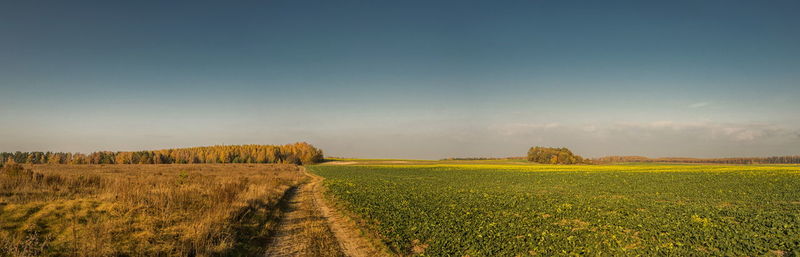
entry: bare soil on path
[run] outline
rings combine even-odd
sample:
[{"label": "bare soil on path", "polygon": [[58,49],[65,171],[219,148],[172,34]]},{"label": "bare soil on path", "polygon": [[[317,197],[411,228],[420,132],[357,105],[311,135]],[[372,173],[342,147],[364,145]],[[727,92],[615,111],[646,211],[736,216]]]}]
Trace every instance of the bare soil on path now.
[{"label": "bare soil on path", "polygon": [[288,192],[288,200],[282,208],[283,216],[274,235],[267,248],[266,256],[349,256],[354,257],[391,256],[384,251],[380,250],[361,234],[355,223],[328,205],[323,194],[322,177],[309,173],[303,168],[302,172],[309,177],[309,181]]}]

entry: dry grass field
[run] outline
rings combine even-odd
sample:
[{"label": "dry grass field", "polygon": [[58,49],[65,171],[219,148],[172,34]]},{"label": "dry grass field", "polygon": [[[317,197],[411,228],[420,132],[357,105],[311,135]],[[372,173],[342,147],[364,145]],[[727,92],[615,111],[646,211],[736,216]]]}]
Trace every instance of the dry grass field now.
[{"label": "dry grass field", "polygon": [[290,189],[296,187],[307,179],[300,171],[300,166],[284,164],[173,164],[169,165],[25,165],[23,171],[6,164],[0,175],[0,256],[172,256],[251,255],[264,252],[270,237],[280,220],[282,199]]}]

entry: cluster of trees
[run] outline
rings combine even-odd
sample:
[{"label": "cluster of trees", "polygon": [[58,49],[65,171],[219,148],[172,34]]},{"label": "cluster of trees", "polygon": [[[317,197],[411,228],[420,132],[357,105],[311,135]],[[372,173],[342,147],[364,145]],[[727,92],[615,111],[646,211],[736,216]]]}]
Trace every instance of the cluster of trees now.
[{"label": "cluster of trees", "polygon": [[800,164],[800,156],[786,156],[764,157],[747,157],[725,158],[696,158],[674,157],[651,158],[640,156],[608,156],[606,157],[596,158],[595,161],[604,163],[627,162],[651,162],[674,163],[703,163],[726,164]]},{"label": "cluster of trees", "polygon": [[275,163],[308,164],[320,162],[324,159],[322,151],[307,143],[301,142],[287,145],[241,145],[197,147],[159,150],[118,152],[102,151],[89,154],[56,152],[20,152],[10,153],[6,152],[0,153],[0,163],[53,164],[168,164],[177,163],[181,164],[196,163]]},{"label": "cluster of trees", "polygon": [[531,148],[528,152],[527,160],[533,162],[545,164],[587,164],[588,162],[583,158],[581,156],[575,155],[567,148],[558,148],[540,147],[536,146]]}]

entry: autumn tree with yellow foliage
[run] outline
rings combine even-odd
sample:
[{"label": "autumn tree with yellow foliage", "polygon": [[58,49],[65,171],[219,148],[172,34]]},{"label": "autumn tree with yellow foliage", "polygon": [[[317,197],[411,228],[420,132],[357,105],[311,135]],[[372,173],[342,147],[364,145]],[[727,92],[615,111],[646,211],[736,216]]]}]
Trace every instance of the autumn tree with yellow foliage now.
[{"label": "autumn tree with yellow foliage", "polygon": [[4,162],[35,164],[169,164],[176,163],[180,164],[197,163],[274,163],[297,164],[309,164],[321,162],[323,158],[323,152],[312,145],[304,142],[284,145],[224,145],[170,149],[143,151],[121,151],[117,152],[103,151],[86,154],[75,153],[31,152],[0,153],[0,165]]}]

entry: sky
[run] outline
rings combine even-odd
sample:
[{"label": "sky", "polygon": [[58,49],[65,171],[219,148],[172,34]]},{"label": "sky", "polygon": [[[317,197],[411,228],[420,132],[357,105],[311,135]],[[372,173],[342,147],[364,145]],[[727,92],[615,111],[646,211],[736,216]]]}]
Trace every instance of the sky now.
[{"label": "sky", "polygon": [[306,141],[324,150],[327,156],[374,158],[420,158],[523,156],[531,146],[567,147],[586,157],[621,155],[709,157],[800,155],[800,1],[303,1],[4,1],[0,10],[0,151],[60,151],[137,150],[225,144],[281,144]]}]

